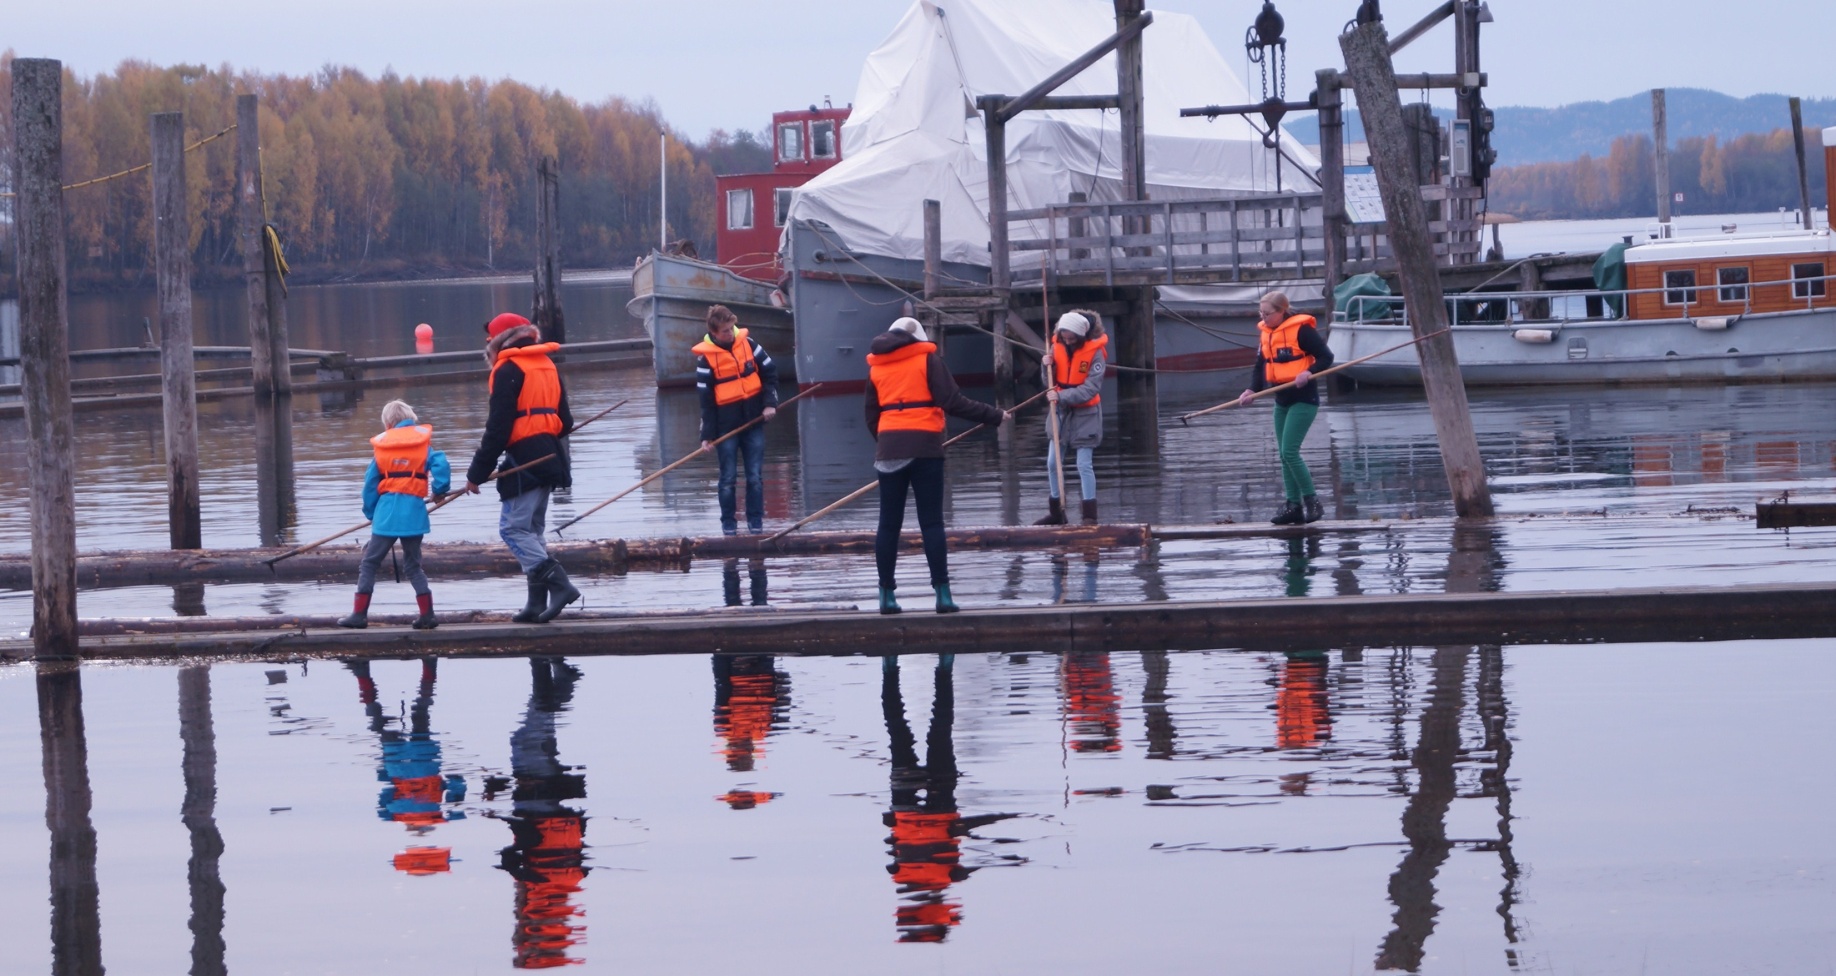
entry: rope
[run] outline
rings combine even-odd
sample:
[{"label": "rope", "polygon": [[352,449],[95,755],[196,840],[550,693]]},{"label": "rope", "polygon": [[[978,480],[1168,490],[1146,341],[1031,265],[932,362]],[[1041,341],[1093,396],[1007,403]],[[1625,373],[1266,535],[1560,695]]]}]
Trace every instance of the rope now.
[{"label": "rope", "polygon": [[[116,173],[62,186],[62,191],[70,191],[108,182],[149,170],[152,164],[148,162]],[[238,127],[233,123],[227,127],[184,148],[184,152],[188,153],[226,135]],[[13,192],[0,193],[0,197],[15,197]]]}]

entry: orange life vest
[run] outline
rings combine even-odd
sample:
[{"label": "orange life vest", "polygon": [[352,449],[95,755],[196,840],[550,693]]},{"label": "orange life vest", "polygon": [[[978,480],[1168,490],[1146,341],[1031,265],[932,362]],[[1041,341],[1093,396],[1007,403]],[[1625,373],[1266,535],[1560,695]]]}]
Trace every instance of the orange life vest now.
[{"label": "orange life vest", "polygon": [[748,330],[736,327],[731,348],[723,348],[707,336],[690,350],[695,354],[706,358],[713,373],[714,394],[717,405],[724,406],[743,401],[759,394],[762,389],[762,383],[748,338]]},{"label": "orange life vest", "polygon": [[[1277,327],[1271,328],[1265,323],[1259,322],[1261,355],[1264,362],[1264,379],[1268,385],[1278,385],[1293,380],[1303,371],[1310,371],[1316,359],[1300,348],[1298,337],[1301,329],[1315,326],[1316,321],[1311,315],[1296,314],[1290,316]],[[1283,361],[1282,355],[1289,357]]]},{"label": "orange life vest", "polygon": [[432,433],[431,425],[415,425],[406,427],[396,427],[371,438],[375,463],[381,475],[379,493],[397,493],[423,498],[429,495],[427,464]]},{"label": "orange life vest", "polygon": [[[1108,335],[1083,342],[1075,353],[1067,354],[1065,346],[1055,337],[1052,344],[1055,384],[1060,390],[1079,386],[1086,381],[1096,357],[1104,351],[1108,344]],[[1100,405],[1100,395],[1095,395],[1078,409],[1093,407]]]},{"label": "orange life vest", "polygon": [[497,361],[491,371],[489,388],[494,389],[495,373],[505,362],[514,359],[524,374],[524,382],[518,398],[515,419],[509,439],[511,444],[539,434],[559,435],[563,429],[558,410],[561,402],[561,386],[556,368],[549,355],[560,348],[560,343],[549,342],[500,350]]},{"label": "orange life vest", "polygon": [[865,358],[870,367],[869,376],[877,392],[880,405],[879,431],[912,430],[940,433],[945,429],[945,413],[932,401],[929,388],[927,358],[937,347],[931,342],[914,342],[886,354],[870,354]]}]

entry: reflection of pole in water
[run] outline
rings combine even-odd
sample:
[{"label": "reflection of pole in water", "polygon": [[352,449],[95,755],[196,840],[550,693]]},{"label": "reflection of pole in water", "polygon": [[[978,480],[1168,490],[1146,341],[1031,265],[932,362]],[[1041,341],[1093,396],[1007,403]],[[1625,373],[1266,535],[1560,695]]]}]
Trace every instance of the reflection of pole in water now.
[{"label": "reflection of pole in water", "polygon": [[1171,697],[1167,690],[1170,673],[1170,661],[1168,653],[1163,651],[1141,651],[1146,680],[1142,695],[1143,713],[1147,742],[1147,759],[1170,759],[1174,757],[1177,731],[1166,704]]},{"label": "reflection of pole in water", "polygon": [[1507,943],[1506,962],[1515,970],[1522,962],[1515,947],[1519,940],[1513,909],[1519,898],[1518,885],[1521,869],[1514,857],[1511,801],[1512,792],[1508,776],[1513,747],[1509,734],[1509,703],[1504,694],[1502,647],[1484,646],[1479,649],[1479,673],[1477,685],[1477,710],[1484,732],[1483,749],[1494,754],[1494,764],[1480,773],[1482,794],[1497,798],[1499,840],[1497,844],[1503,880],[1498,911]]},{"label": "reflection of pole in water", "polygon": [[714,655],[713,662],[716,696],[714,712],[715,733],[721,738],[728,769],[734,772],[748,772],[755,769],[756,759],[763,754],[763,742],[773,730],[782,727],[789,705],[789,675],[776,669],[773,657],[761,655]]},{"label": "reflection of pole in water", "polygon": [[226,973],[223,931],[225,891],[218,866],[225,846],[214,818],[217,762],[211,706],[210,672],[208,666],[187,667],[179,670],[179,711],[185,793],[180,817],[190,836],[191,852],[187,872],[191,906],[189,925],[192,935],[192,976],[221,976]]},{"label": "reflection of pole in water", "polygon": [[295,487],[291,419],[291,395],[277,395],[272,400],[259,396],[254,397],[254,430],[255,434],[258,525],[261,542],[265,546],[281,545],[297,521],[297,504]]},{"label": "reflection of pole in water", "polygon": [[172,585],[173,599],[172,605],[174,613],[179,616],[203,616],[207,613],[204,602],[205,586],[201,583],[184,583]]},{"label": "reflection of pole in water", "polygon": [[88,777],[80,672],[75,664],[40,663],[37,674],[37,691],[47,804],[46,819],[51,836],[50,867],[51,932],[53,972],[57,976],[86,976],[104,973],[100,951],[99,890],[96,872],[97,838],[91,819],[92,794]]},{"label": "reflection of pole in water", "polygon": [[567,709],[579,672],[560,658],[531,658],[532,692],[523,722],[511,738],[513,816],[503,818],[513,831],[513,843],[502,850],[500,866],[516,880],[516,926],[513,936],[513,965],[517,968],[551,968],[579,961],[568,956],[568,949],[584,941],[586,927],[573,922],[583,912],[570,901],[580,891],[588,869],[584,863],[585,814],[563,802],[586,797],[585,778],[558,761],[557,715]]},{"label": "reflection of pole in water", "polygon": [[1375,962],[1378,970],[1420,970],[1426,941],[1432,933],[1441,907],[1435,904],[1435,877],[1452,850],[1446,832],[1446,814],[1456,792],[1456,763],[1460,754],[1460,720],[1464,705],[1464,682],[1470,647],[1445,647],[1435,650],[1432,667],[1434,674],[1420,722],[1420,736],[1412,761],[1419,780],[1402,817],[1402,831],[1410,846],[1389,882],[1389,894],[1396,908],[1393,918],[1394,928],[1381,945]]}]

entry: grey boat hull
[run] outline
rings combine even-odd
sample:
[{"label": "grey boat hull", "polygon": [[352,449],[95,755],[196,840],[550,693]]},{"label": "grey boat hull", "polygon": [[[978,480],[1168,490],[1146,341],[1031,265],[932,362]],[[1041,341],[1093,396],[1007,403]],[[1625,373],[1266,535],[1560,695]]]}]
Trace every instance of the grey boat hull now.
[{"label": "grey boat hull", "polygon": [[794,358],[791,354],[794,340],[790,310],[772,303],[772,285],[746,278],[715,264],[677,256],[654,253],[640,261],[632,273],[633,296],[626,310],[641,321],[652,341],[657,384],[661,387],[692,386],[695,380],[693,347],[706,334],[706,309],[713,304],[725,304],[737,314],[741,323],[779,362],[781,380],[795,376]]}]

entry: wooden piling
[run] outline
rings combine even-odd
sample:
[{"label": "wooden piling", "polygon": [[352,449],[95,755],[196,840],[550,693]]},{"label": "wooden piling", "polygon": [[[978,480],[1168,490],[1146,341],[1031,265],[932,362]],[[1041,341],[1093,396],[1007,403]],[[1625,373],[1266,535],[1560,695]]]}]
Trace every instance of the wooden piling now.
[{"label": "wooden piling", "polygon": [[[1010,294],[1010,275],[1007,216],[1007,181],[1005,167],[1005,127],[1000,118],[999,100],[985,98],[983,107],[988,159],[989,226],[990,240],[990,284],[994,296],[1005,298]],[[1014,402],[1013,350],[1006,340],[1005,315],[998,312],[990,317],[990,328],[993,333],[992,370],[997,405],[1005,409]]]},{"label": "wooden piling", "polygon": [[1323,69],[1316,72],[1316,85],[1320,147],[1324,257],[1324,291],[1328,314],[1332,313],[1333,292],[1341,280],[1346,257],[1346,218],[1344,198],[1344,157],[1342,95],[1339,72],[1333,69]]},{"label": "wooden piling", "polygon": [[532,319],[540,330],[543,341],[566,343],[565,321],[559,295],[559,283],[561,271],[558,218],[559,177],[557,159],[545,156],[538,165],[538,196],[537,235],[538,251],[534,276],[535,295]]},{"label": "wooden piling", "polygon": [[1672,218],[1667,125],[1666,95],[1664,89],[1655,89],[1651,91],[1654,151],[1654,170],[1656,191],[1657,219],[1660,226],[1660,236],[1670,237],[1670,223]]},{"label": "wooden piling", "polygon": [[249,311],[250,356],[256,394],[264,397],[292,389],[282,287],[266,238],[257,95],[246,94],[237,96],[237,231]]},{"label": "wooden piling", "polygon": [[12,116],[14,135],[14,231],[17,251],[22,395],[27,431],[27,466],[31,486],[33,627],[34,654],[41,660],[73,659],[77,654],[76,553],[74,506],[74,452],[67,322],[66,256],[62,194],[61,61],[20,58],[12,62]]},{"label": "wooden piling", "polygon": [[1801,102],[1800,97],[1792,96],[1788,101],[1800,193],[1800,222],[1802,229],[1813,230],[1813,222]]},{"label": "wooden piling", "polygon": [[223,937],[225,893],[219,866],[225,846],[215,819],[217,757],[212,716],[209,665],[183,667],[178,671],[179,713],[184,790],[180,817],[190,836],[190,857],[187,871],[191,913],[189,923],[192,934],[192,974],[196,976],[225,974],[225,942]]},{"label": "wooden piling", "polygon": [[184,152],[184,124],[182,112],[151,115],[152,180],[155,221],[155,251],[161,359],[164,438],[168,484],[169,538],[173,549],[201,549],[201,522],[191,280],[190,238]]},{"label": "wooden piling", "polygon": [[[927,199],[923,201],[923,259],[924,265],[922,295],[928,303],[940,295],[942,289],[941,250],[941,201]],[[928,307],[921,318],[933,324],[930,330],[931,340],[937,345],[940,352],[946,351],[946,343],[943,316]]]},{"label": "wooden piling", "polygon": [[[1380,21],[1357,25],[1339,40],[1356,88],[1387,219],[1387,232],[1398,263],[1409,323],[1414,336],[1429,336],[1447,328],[1447,312],[1420,188],[1414,181],[1399,95],[1384,27]],[[1441,334],[1418,344],[1424,388],[1434,423],[1456,513],[1463,517],[1484,517],[1494,513],[1451,334]]]},{"label": "wooden piling", "polygon": [[[37,695],[46,804],[46,824],[50,837],[49,861],[51,973],[79,976],[104,973],[100,940],[99,886],[97,874],[97,837],[91,815],[93,801],[88,772],[80,668],[72,662],[38,664]],[[15,83],[20,80],[15,60]]]}]

